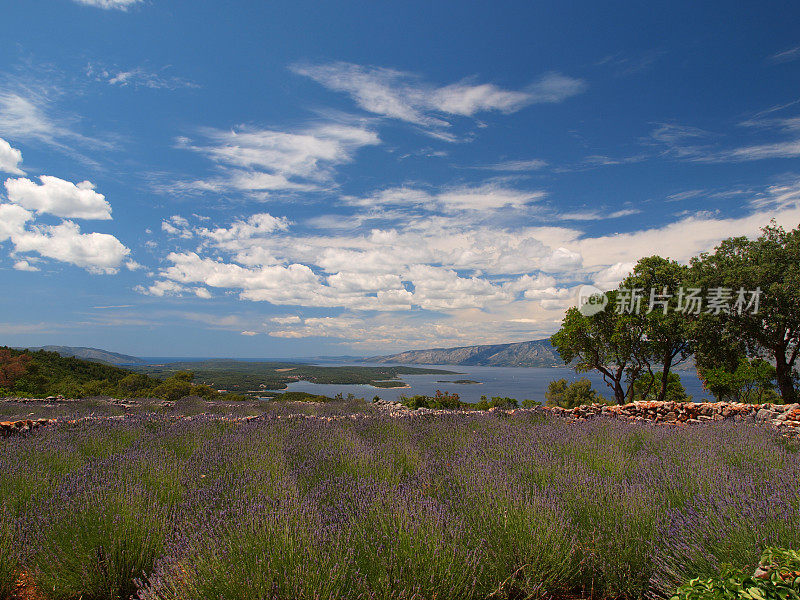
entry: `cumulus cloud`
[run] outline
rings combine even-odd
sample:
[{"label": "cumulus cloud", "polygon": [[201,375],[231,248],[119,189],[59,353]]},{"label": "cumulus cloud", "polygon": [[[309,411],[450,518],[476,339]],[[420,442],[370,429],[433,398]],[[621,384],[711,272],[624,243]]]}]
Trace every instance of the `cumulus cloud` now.
[{"label": "cumulus cloud", "polygon": [[[487,220],[481,210],[466,210],[474,201],[450,201],[461,208],[449,212],[440,197],[449,194],[471,198],[472,194],[450,190],[432,191],[409,187],[390,188],[365,197],[346,199],[355,210],[353,229],[325,228],[324,219],[297,229],[283,217],[261,212],[217,228],[185,218],[173,219],[178,245],[183,231],[191,232],[190,247],[167,255],[165,265],[154,274],[153,287],[144,293],[194,294],[196,288],[237,294],[241,299],[283,306],[301,306],[343,310],[342,319],[316,321],[291,314],[266,319],[267,333],[277,337],[340,337],[378,344],[395,335],[394,343],[430,342],[424,327],[440,327],[441,340],[457,341],[462,333],[447,329],[462,327],[469,339],[491,341],[524,334],[523,340],[550,333],[558,327],[564,308],[574,302],[577,287],[590,282],[604,289],[614,288],[640,257],[656,253],[684,262],[730,235],[753,235],[774,216],[783,225],[794,228],[800,221],[800,183],[787,182],[767,188],[751,199],[749,215],[727,219],[711,214],[686,215],[661,225],[607,235],[590,234],[580,228],[559,225],[533,226],[520,222],[519,211],[531,194],[507,189],[510,198],[523,198],[518,202],[496,201],[478,203],[495,209]],[[389,314],[407,312],[407,318],[394,317],[395,327],[371,315]],[[511,218],[505,222],[502,218],[507,207]],[[446,317],[454,320],[448,325],[440,320]]]},{"label": "cumulus cloud", "polygon": [[23,230],[28,222],[34,220],[34,215],[29,211],[19,206],[11,204],[0,204],[0,243],[10,239],[13,235],[17,234]]},{"label": "cumulus cloud", "polygon": [[104,195],[94,191],[94,185],[87,180],[76,184],[51,176],[44,175],[40,177],[41,186],[26,178],[8,179],[5,183],[6,190],[10,201],[29,210],[33,210],[39,213],[46,213],[61,217],[68,218],[111,220],[111,206],[105,199]]},{"label": "cumulus cloud", "polygon": [[618,262],[596,272],[593,279],[593,284],[600,289],[605,291],[616,288],[623,279],[629,275],[635,266],[635,262]]},{"label": "cumulus cloud", "polygon": [[0,137],[0,172],[4,172],[16,175],[23,175],[24,173],[19,166],[22,161],[22,155],[21,151],[13,147],[5,140]]},{"label": "cumulus cloud", "polygon": [[41,270],[26,260],[20,260],[15,262],[13,266],[15,270],[32,272],[36,272]]},{"label": "cumulus cloud", "polygon": [[363,109],[372,113],[428,127],[440,128],[449,126],[449,122],[442,117],[450,115],[472,117],[481,112],[496,111],[507,113],[515,112],[528,105],[538,103],[555,103],[580,93],[586,88],[586,82],[557,73],[548,73],[522,90],[507,90],[493,84],[464,81],[443,86],[437,86],[423,81],[413,74],[387,68],[364,66],[343,62],[318,65],[298,64],[290,67],[295,73],[308,77],[332,90],[347,93]]},{"label": "cumulus cloud", "polygon": [[266,236],[277,231],[284,231],[288,229],[290,222],[284,217],[274,217],[268,213],[257,213],[244,220],[237,220],[227,228],[208,229],[203,227],[196,230],[197,235],[220,243],[243,239],[251,239]]},{"label": "cumulus cloud", "polygon": [[[110,207],[101,194],[95,193],[88,181],[78,185],[53,177],[41,176],[42,186],[26,179],[7,180],[6,187],[10,203],[0,204],[0,242],[10,241],[13,247],[13,254],[35,253],[39,256],[74,265],[96,273],[114,274],[124,265],[133,270],[140,266],[129,258],[130,250],[113,235],[102,233],[82,233],[79,226],[71,220],[63,220],[57,225],[36,224],[35,213],[46,213],[61,217],[104,219],[110,219]],[[14,267],[19,270],[37,270],[31,259],[17,261]]]},{"label": "cumulus cloud", "polygon": [[88,269],[93,272],[111,274],[116,273],[131,252],[114,235],[98,233],[81,233],[78,225],[70,221],[65,221],[58,225],[38,226],[12,234],[11,238],[17,253],[35,252],[42,256]]}]

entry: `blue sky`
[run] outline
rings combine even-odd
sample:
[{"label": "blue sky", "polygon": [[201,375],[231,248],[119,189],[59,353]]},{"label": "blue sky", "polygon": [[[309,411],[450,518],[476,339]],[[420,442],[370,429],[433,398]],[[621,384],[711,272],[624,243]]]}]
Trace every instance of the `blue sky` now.
[{"label": "blue sky", "polygon": [[789,228],[800,224],[800,8],[794,2],[571,2],[449,2],[357,3],[130,0],[28,0],[4,6],[0,61],[0,320],[0,343],[12,345],[82,344],[142,355],[278,357],[374,353],[412,348],[520,341],[551,335],[580,285],[614,286],[639,257],[656,253],[683,261],[730,235],[752,235],[772,218]]}]

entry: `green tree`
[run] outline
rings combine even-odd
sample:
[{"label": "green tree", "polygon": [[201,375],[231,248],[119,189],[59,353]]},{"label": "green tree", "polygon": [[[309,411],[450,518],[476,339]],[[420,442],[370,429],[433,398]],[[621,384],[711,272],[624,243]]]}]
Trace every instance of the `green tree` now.
[{"label": "green tree", "polygon": [[[664,375],[661,371],[653,374],[649,373],[645,373],[636,383],[634,387],[634,395],[636,400],[643,400],[647,401],[654,400],[674,402],[690,402],[692,398],[686,394],[686,391],[681,382],[678,374],[673,372],[667,374],[667,383],[663,386],[663,379]],[[660,393],[665,390],[663,397]]]},{"label": "green tree", "polygon": [[776,371],[775,367],[761,359],[749,359],[741,357],[735,369],[731,370],[724,364],[713,367],[705,367],[697,369],[705,388],[712,392],[719,401],[728,400],[742,402],[760,403],[776,400],[774,380]]},{"label": "green tree", "polygon": [[190,371],[177,371],[177,372],[170,377],[170,378],[178,381],[187,382],[191,383],[194,379],[194,372]]},{"label": "green tree", "polygon": [[[705,253],[692,260],[691,265],[694,280],[706,293],[730,290],[732,295],[730,310],[703,314],[697,321],[694,332],[700,344],[698,350],[711,356],[699,356],[698,363],[713,366],[719,359],[713,346],[723,339],[731,347],[740,346],[747,356],[769,359],[776,366],[775,379],[784,403],[797,403],[797,377],[795,369],[800,348],[800,227],[787,231],[773,222],[761,230],[762,234],[754,240],[743,237],[727,238],[711,253]],[[728,361],[738,353],[727,351]],[[758,299],[757,312],[751,302]]]},{"label": "green tree", "polygon": [[[649,377],[644,378],[639,382],[657,386],[653,400],[665,401],[669,393],[668,386],[675,380],[670,377],[672,367],[688,358],[692,352],[692,346],[688,322],[684,314],[678,311],[678,303],[680,299],[680,290],[686,285],[688,278],[688,267],[681,265],[676,261],[656,256],[650,256],[639,260],[630,275],[623,280],[619,287],[629,293],[642,294],[641,309],[636,313],[632,313],[629,318],[639,321],[638,328],[644,331],[646,339],[646,352],[641,353]],[[660,377],[653,376],[653,369],[660,369]],[[645,396],[653,396],[647,389]]]},{"label": "green tree", "polygon": [[122,392],[122,395],[129,397],[139,395],[140,392],[148,390],[152,383],[152,380],[147,375],[139,373],[131,373],[120,380],[117,384],[118,389]]},{"label": "green tree", "polygon": [[591,316],[584,315],[575,307],[568,309],[558,332],[551,337],[551,341],[566,365],[572,364],[574,369],[580,373],[596,370],[602,374],[604,382],[613,390],[615,402],[622,405],[632,393],[633,385],[645,368],[648,358],[646,341],[641,321],[627,314],[621,314],[616,310],[617,292],[608,292],[609,302],[605,309]]},{"label": "green tree", "polygon": [[545,394],[548,406],[557,406],[569,409],[582,405],[597,403],[606,403],[605,398],[592,388],[591,382],[587,378],[582,378],[577,381],[570,384],[567,380],[562,378],[562,379],[551,381]]}]

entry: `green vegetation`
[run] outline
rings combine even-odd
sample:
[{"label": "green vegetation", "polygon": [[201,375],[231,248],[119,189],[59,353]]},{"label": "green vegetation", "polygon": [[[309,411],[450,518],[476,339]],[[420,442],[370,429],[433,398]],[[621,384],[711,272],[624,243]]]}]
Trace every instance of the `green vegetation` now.
[{"label": "green vegetation", "polygon": [[[410,397],[402,396],[399,399],[401,403],[411,409],[424,408],[438,410],[473,410],[484,411],[493,408],[510,409],[520,407],[516,399],[505,397],[492,397],[491,399],[483,395],[478,403],[469,403],[461,401],[459,394],[444,392],[437,390],[434,396],[416,395]],[[533,407],[532,404],[526,407]]]},{"label": "green vegetation", "polygon": [[746,310],[740,312],[701,314],[694,324],[694,338],[699,341],[697,351],[701,377],[706,369],[724,367],[730,372],[735,371],[741,357],[766,359],[776,367],[775,378],[781,398],[786,403],[797,403],[798,376],[796,368],[800,346],[800,227],[787,232],[773,223],[762,229],[762,235],[753,240],[743,237],[725,239],[712,253],[703,254],[691,261],[692,282],[705,292],[715,288],[724,287],[734,289],[761,290],[758,311]]},{"label": "green vegetation", "polygon": [[400,396],[399,401],[409,408],[413,409],[424,408],[442,410],[451,410],[471,407],[473,405],[461,401],[459,394],[444,392],[437,390],[435,396],[415,395],[410,397]]},{"label": "green vegetation", "polygon": [[486,396],[482,394],[480,401],[472,405],[473,409],[478,410],[488,410],[492,408],[509,409],[518,408],[519,404],[516,399],[507,397],[493,397],[490,399]]},{"label": "green vegetation", "polygon": [[305,392],[295,391],[288,391],[290,392],[277,393],[271,396],[273,401],[294,402],[329,402],[335,399],[322,395],[318,395]]},{"label": "green vegetation", "polygon": [[591,383],[588,379],[584,378],[572,383],[568,383],[564,378],[551,382],[545,395],[548,406],[557,406],[563,408],[570,409],[582,405],[598,403],[606,403],[605,398],[593,389]]},{"label": "green vegetation", "polygon": [[18,550],[15,546],[11,527],[12,523],[4,506],[0,505],[0,599],[12,598],[15,589],[15,585],[19,568],[18,555]]},{"label": "green vegetation", "polygon": [[761,359],[748,359],[741,356],[733,372],[724,365],[713,367],[708,365],[702,369],[702,375],[705,387],[710,391],[720,400],[754,403],[775,402],[780,400],[776,392],[774,383],[776,372],[776,368]]},{"label": "green vegetation", "polygon": [[735,599],[754,600],[800,600],[800,555],[797,551],[777,548],[767,548],[762,555],[759,565],[757,577],[741,569],[724,564],[719,575],[708,578],[695,578],[680,586],[671,600],[731,600]]},{"label": "green vegetation", "polygon": [[657,400],[675,402],[692,402],[692,397],[687,395],[685,389],[681,383],[679,375],[673,372],[667,373],[667,383],[665,387],[663,384],[664,375],[662,371],[654,374],[646,373],[639,378],[634,385],[634,399],[649,401]]},{"label": "green vegetation", "polygon": [[[797,548],[800,543],[800,462],[771,431],[743,423],[716,423],[680,428],[659,428],[599,420],[566,424],[540,412],[490,413],[478,411],[400,420],[368,409],[356,420],[340,404],[306,404],[308,418],[237,421],[204,417],[188,420],[149,413],[117,420],[66,422],[0,441],[0,585],[9,590],[21,570],[39,587],[29,598],[119,600],[135,597],[144,600],[369,599],[507,600],[525,598],[669,598],[684,582],[718,577],[723,562],[739,573],[753,573],[765,547]],[[677,600],[794,600],[785,569],[774,594],[712,597],[685,594]],[[284,414],[285,402],[260,402],[264,409]],[[768,562],[785,560],[774,550]]]},{"label": "green vegetation", "polygon": [[626,315],[617,314],[614,307],[617,297],[617,292],[608,292],[609,304],[605,309],[592,316],[585,316],[575,307],[568,309],[562,323],[561,329],[550,339],[566,364],[572,364],[577,372],[582,373],[596,370],[601,373],[605,382],[612,390],[617,404],[624,404],[633,392],[633,385],[642,372],[642,356],[647,353],[642,327],[633,327]]},{"label": "green vegetation", "polygon": [[[194,375],[187,371],[177,371],[162,380],[121,368],[71,357],[63,357],[55,352],[16,350],[0,346],[0,396],[31,397],[41,397],[61,395],[67,398],[82,398],[94,396],[106,396],[118,398],[135,398],[148,397],[175,400],[188,396],[197,396],[208,400],[222,398],[222,394],[207,385],[193,383]],[[241,399],[240,395],[224,395],[227,400]]]},{"label": "green vegetation", "polygon": [[254,362],[227,360],[180,362],[136,367],[136,370],[157,377],[167,377],[178,371],[187,370],[194,372],[197,380],[214,388],[250,395],[264,395],[263,390],[285,390],[289,384],[300,380],[321,384],[362,384],[380,388],[390,388],[405,387],[405,383],[397,378],[401,375],[430,374],[452,375],[457,373],[445,370],[397,366],[383,367],[341,366],[320,366],[297,363],[269,362]]},{"label": "green vegetation", "polygon": [[[550,338],[565,364],[571,364],[577,372],[599,371],[613,392],[615,402],[621,404],[639,398],[659,400],[685,400],[685,393],[672,372],[673,367],[693,354],[700,378],[717,398],[745,401],[766,401],[797,402],[797,390],[800,380],[796,368],[800,351],[800,227],[788,232],[774,223],[762,229],[762,235],[754,240],[743,237],[726,239],[714,251],[693,258],[689,267],[658,256],[642,258],[618,288],[607,293],[608,304],[596,314],[586,315],[574,307],[567,311],[560,330]],[[692,306],[688,299],[691,294],[707,303],[702,307]],[[717,297],[723,304],[713,307],[708,299]],[[758,306],[754,304],[754,294],[758,294]],[[775,380],[780,397],[774,393]]]},{"label": "green vegetation", "polygon": [[475,380],[465,379],[457,379],[459,380],[445,381],[437,381],[437,383],[450,383],[467,385],[470,384],[481,384],[481,382]]}]

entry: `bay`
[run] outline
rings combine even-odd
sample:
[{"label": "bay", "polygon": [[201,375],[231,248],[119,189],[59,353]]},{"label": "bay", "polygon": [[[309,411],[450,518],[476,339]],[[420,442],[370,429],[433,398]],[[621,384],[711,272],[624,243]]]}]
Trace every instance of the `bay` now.
[{"label": "bay", "polygon": [[[437,365],[425,365],[415,364],[406,366],[441,369],[457,372],[458,375],[427,374],[423,375],[403,375],[399,378],[409,385],[405,388],[378,388],[368,385],[322,384],[300,381],[288,384],[288,391],[300,391],[333,397],[338,394],[345,396],[349,394],[370,399],[377,396],[385,400],[397,400],[400,396],[425,395],[434,395],[437,390],[458,394],[463,401],[473,403],[478,402],[483,394],[490,398],[495,396],[515,398],[520,402],[526,398],[544,403],[546,390],[551,381],[563,378],[571,382],[584,377],[590,380],[596,390],[607,398],[613,398],[613,393],[603,381],[602,376],[596,373],[576,374],[572,369],[556,367],[538,368]],[[680,371],[679,375],[688,395],[693,396],[693,401],[713,400],[713,396],[702,388],[702,384],[694,371]],[[460,384],[452,382],[459,379],[466,379],[481,382],[478,384]],[[390,366],[385,364],[359,363],[359,366]],[[333,366],[329,361],[323,366]]]}]

